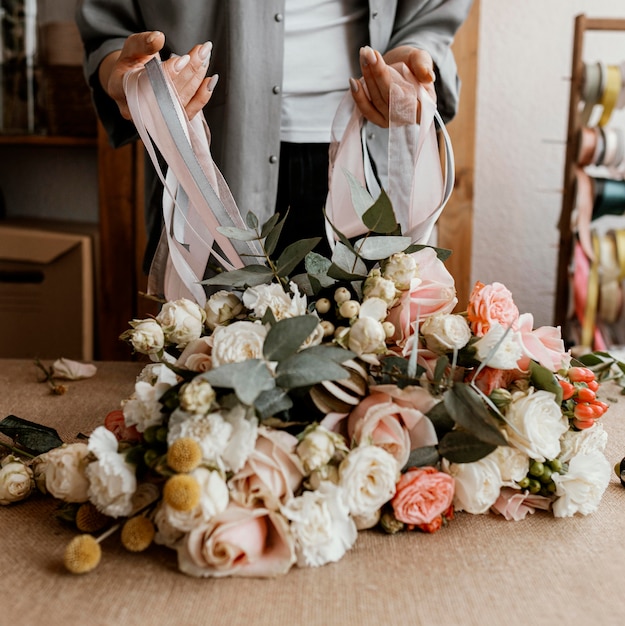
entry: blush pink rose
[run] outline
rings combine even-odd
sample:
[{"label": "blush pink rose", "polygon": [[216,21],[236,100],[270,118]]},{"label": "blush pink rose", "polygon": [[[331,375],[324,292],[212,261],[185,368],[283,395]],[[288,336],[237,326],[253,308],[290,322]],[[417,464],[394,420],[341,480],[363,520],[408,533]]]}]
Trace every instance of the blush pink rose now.
[{"label": "blush pink rose", "polygon": [[469,298],[467,310],[467,318],[474,334],[479,337],[485,335],[490,328],[492,323],[497,322],[504,328],[515,327],[519,316],[519,311],[513,301],[511,292],[502,284],[497,282],[487,285],[477,281]]},{"label": "blush pink rose", "polygon": [[200,372],[209,371],[212,367],[212,360],[211,356],[212,348],[212,337],[201,337],[201,338],[191,341],[185,348],[178,359],[176,364],[189,370]]},{"label": "blush pink rose", "polygon": [[[412,449],[423,446],[436,445],[438,441],[433,423],[423,414],[436,403],[432,398],[418,398],[418,388],[414,388],[411,397],[409,392],[397,388],[393,385],[386,385],[382,387],[386,392],[372,390],[349,415],[347,422],[347,430],[348,440],[353,441],[358,445],[370,443],[384,449],[396,459],[400,468],[405,465]],[[397,399],[387,392],[392,390],[397,393]],[[424,410],[415,408],[414,404],[420,404]],[[427,395],[427,391],[422,390]]]},{"label": "blush pink rose", "polygon": [[396,519],[410,525],[429,525],[449,510],[453,502],[455,487],[455,480],[449,475],[439,471],[433,467],[411,468],[402,475],[396,486],[396,493],[390,502]]},{"label": "blush pink rose", "polygon": [[286,519],[280,514],[263,508],[247,509],[231,503],[226,510],[206,523],[191,530],[177,546],[179,569],[184,573],[198,577],[222,577],[235,575],[245,577],[273,577],[286,574],[296,560],[294,544]]},{"label": "blush pink rose", "polygon": [[142,436],[133,424],[133,426],[127,426],[122,409],[112,411],[107,414],[104,421],[104,425],[106,429],[113,433],[117,440],[120,441],[136,442],[141,440]]},{"label": "blush pink rose", "polygon": [[527,492],[505,487],[502,489],[498,498],[492,506],[492,510],[504,516],[506,520],[511,520],[518,521],[524,519],[529,514],[533,514],[536,509],[549,510],[553,501],[549,498]]},{"label": "blush pink rose", "polygon": [[417,319],[421,322],[435,314],[451,313],[457,304],[457,300],[454,279],[440,260],[432,248],[424,248],[413,255],[417,262],[418,276],[412,280],[410,288],[402,292],[396,305],[391,308],[386,320],[392,322],[395,327],[395,333],[392,339],[401,347],[405,346],[406,340],[414,334]]},{"label": "blush pink rose", "polygon": [[295,451],[298,441],[296,437],[284,431],[272,430],[260,426],[254,450],[250,453],[244,466],[229,481],[233,499],[245,506],[253,506],[261,502],[267,509],[276,510],[291,499],[303,480],[305,473],[300,459]]},{"label": "blush pink rose", "polygon": [[534,319],[532,313],[525,313],[520,316],[518,325],[521,336],[521,341],[525,354],[519,362],[520,369],[528,370],[530,358],[551,371],[556,372],[562,369],[568,369],[571,359],[570,352],[566,351],[559,327],[544,326],[533,330]]}]

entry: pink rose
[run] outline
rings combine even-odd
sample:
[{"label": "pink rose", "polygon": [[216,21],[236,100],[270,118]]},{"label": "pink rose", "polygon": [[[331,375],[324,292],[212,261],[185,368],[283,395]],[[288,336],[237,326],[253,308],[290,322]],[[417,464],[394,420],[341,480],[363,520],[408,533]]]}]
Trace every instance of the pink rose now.
[{"label": "pink rose", "polygon": [[505,328],[516,325],[519,315],[519,311],[513,301],[511,292],[501,283],[495,282],[489,285],[485,285],[478,281],[475,285],[469,299],[467,311],[467,316],[473,332],[476,336],[481,337],[487,333],[492,323],[497,322]]},{"label": "pink rose", "polygon": [[528,491],[519,491],[515,489],[503,487],[498,498],[492,506],[492,510],[502,515],[508,520],[518,521],[524,519],[528,514],[533,514],[536,508],[548,511],[551,507],[551,499],[544,496],[530,494]]},{"label": "pink rose", "polygon": [[235,575],[245,577],[273,577],[286,574],[296,560],[294,545],[286,519],[278,513],[261,508],[249,509],[231,503],[226,510],[206,523],[191,530],[177,546],[179,569],[184,573],[198,577],[222,577]]},{"label": "pink rose", "polygon": [[[383,448],[396,459],[400,468],[405,465],[412,449],[428,445],[436,445],[438,441],[433,423],[423,414],[436,403],[425,389],[413,388],[409,391],[399,389],[393,385],[385,385],[378,388],[384,391],[372,390],[349,415],[347,423],[348,440],[353,440],[357,445],[369,443]],[[415,408],[415,403],[424,409]],[[396,393],[394,398],[389,391]],[[420,389],[425,394],[418,394]]]},{"label": "pink rose", "polygon": [[432,248],[425,248],[412,255],[416,258],[418,276],[411,281],[411,285],[409,289],[401,293],[398,303],[391,308],[386,319],[395,325],[395,334],[392,338],[400,347],[404,346],[408,338],[414,334],[417,318],[420,323],[429,317],[437,314],[450,313],[455,308],[457,301],[454,279],[440,260]]},{"label": "pink rose", "polygon": [[562,369],[568,369],[571,358],[570,352],[566,351],[559,327],[544,326],[533,330],[534,319],[532,314],[526,313],[520,316],[518,324],[523,348],[527,356],[523,357],[519,362],[520,369],[528,370],[530,358],[551,371],[556,372]]},{"label": "pink rose", "polygon": [[140,441],[142,437],[141,435],[134,425],[127,427],[122,409],[112,411],[107,414],[104,421],[104,425],[106,429],[113,433],[118,441],[124,441],[133,442]]},{"label": "pink rose", "polygon": [[395,517],[400,521],[410,525],[429,525],[449,510],[453,502],[455,483],[454,478],[432,467],[424,467],[422,468],[412,468],[402,475],[396,486],[396,492],[391,501]]},{"label": "pink rose", "polygon": [[212,337],[202,337],[192,341],[184,349],[177,361],[177,365],[196,372],[204,372],[212,369],[212,360],[211,356],[212,346]]},{"label": "pink rose", "polygon": [[259,427],[254,449],[248,457],[244,466],[229,481],[233,498],[245,506],[252,506],[260,501],[269,509],[276,510],[291,499],[301,483],[305,474],[301,461],[295,451],[298,442],[297,438],[287,432]]}]

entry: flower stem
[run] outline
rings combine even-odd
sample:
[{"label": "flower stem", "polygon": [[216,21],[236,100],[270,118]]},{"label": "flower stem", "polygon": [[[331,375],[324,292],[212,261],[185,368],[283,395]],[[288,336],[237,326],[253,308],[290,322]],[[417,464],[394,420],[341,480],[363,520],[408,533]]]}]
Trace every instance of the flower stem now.
[{"label": "flower stem", "polygon": [[31,454],[20,449],[10,445],[3,442],[0,442],[0,446],[1,446],[17,454],[25,456],[31,459],[35,459],[36,455]]}]

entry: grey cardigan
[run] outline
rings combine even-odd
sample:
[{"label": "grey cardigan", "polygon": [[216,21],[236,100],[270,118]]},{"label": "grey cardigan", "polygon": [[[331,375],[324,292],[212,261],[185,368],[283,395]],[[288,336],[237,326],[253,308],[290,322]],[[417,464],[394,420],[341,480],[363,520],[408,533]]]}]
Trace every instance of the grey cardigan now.
[{"label": "grey cardigan", "polygon": [[[85,72],[93,93],[95,106],[113,145],[118,146],[137,138],[133,125],[121,117],[116,105],[100,87],[97,74],[99,64],[111,51],[120,50],[127,35],[148,30],[160,30],[166,34],[166,44],[161,56],[166,59],[171,53],[184,54],[196,44],[211,40],[214,46],[209,74],[218,73],[221,79],[204,113],[212,134],[212,155],[230,187],[242,214],[253,211],[261,218],[270,216],[274,211],[278,174],[278,159],[280,144],[280,91],[283,63],[284,0],[190,0],[166,2],[151,0],[79,0],[75,16],[86,50]],[[444,119],[450,119],[456,111],[459,87],[456,66],[450,48],[454,35],[469,11],[472,0],[369,0],[369,30],[371,46],[382,52],[406,44],[427,50],[433,58],[437,77],[436,84],[439,110]]]}]

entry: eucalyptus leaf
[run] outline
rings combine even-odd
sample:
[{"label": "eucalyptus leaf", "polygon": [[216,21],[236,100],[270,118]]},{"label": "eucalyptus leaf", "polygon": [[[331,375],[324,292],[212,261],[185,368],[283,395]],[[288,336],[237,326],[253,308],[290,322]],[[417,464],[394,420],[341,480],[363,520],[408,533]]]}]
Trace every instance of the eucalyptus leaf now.
[{"label": "eucalyptus leaf", "polygon": [[386,192],[382,188],[380,195],[373,205],[363,214],[362,219],[367,228],[375,233],[388,234],[396,232],[398,228],[398,224],[393,210],[391,202]]},{"label": "eucalyptus leaf", "polygon": [[354,250],[352,245],[350,241],[342,232],[337,229],[328,217],[324,206],[323,213],[326,220],[335,234],[339,242],[340,242],[349,249]]},{"label": "eucalyptus leaf", "polygon": [[455,423],[446,408],[444,402],[438,402],[425,414],[430,420],[434,426],[437,436],[439,440],[448,432],[454,429]]},{"label": "eucalyptus leaf", "polygon": [[259,222],[257,217],[252,211],[248,212],[245,219],[246,223],[247,226],[251,229],[255,230],[258,228]]},{"label": "eucalyptus leaf", "polygon": [[275,325],[277,321],[271,307],[267,307],[261,321],[263,325],[267,325],[271,326]]},{"label": "eucalyptus leaf", "polygon": [[434,249],[437,255],[438,259],[444,262],[451,256],[452,250],[441,248],[436,247],[423,244],[414,244],[403,250],[407,254],[411,254],[419,251],[425,248],[430,247]]},{"label": "eucalyptus leaf", "polygon": [[278,223],[280,219],[280,213],[274,213],[263,225],[261,231],[261,238],[267,237],[271,231],[275,228]]},{"label": "eucalyptus leaf", "polygon": [[469,463],[478,461],[486,456],[496,449],[496,445],[487,443],[477,438],[470,433],[463,430],[455,430],[446,434],[439,443],[438,449],[441,456],[454,463]]},{"label": "eucalyptus leaf", "polygon": [[240,401],[251,406],[261,392],[271,389],[275,386],[275,381],[265,362],[259,359],[249,359],[242,362],[225,364],[199,375],[216,387],[233,389]]},{"label": "eucalyptus leaf", "polygon": [[321,237],[314,237],[316,238],[303,239],[289,245],[281,254],[276,263],[276,269],[278,276],[282,277],[286,276],[294,270],[299,263],[303,261],[307,254],[315,248],[321,240]]},{"label": "eucalyptus leaf", "polygon": [[351,273],[334,264],[332,264],[328,272],[328,276],[336,280],[341,281],[353,281],[364,280],[366,277],[366,275],[355,273]]},{"label": "eucalyptus leaf", "polygon": [[49,451],[62,445],[63,443],[56,430],[18,417],[14,415],[9,415],[0,422],[0,432],[12,439],[15,444],[30,454],[38,455]]},{"label": "eucalyptus leaf", "polygon": [[354,352],[337,346],[323,344],[321,345],[313,346],[305,350],[309,355],[317,357],[331,360],[337,363],[342,363],[356,356]]},{"label": "eucalyptus leaf", "polygon": [[402,252],[409,245],[411,241],[409,237],[395,236],[376,236],[363,238],[357,241],[354,246],[362,258],[369,260],[380,260],[385,259],[396,253]]},{"label": "eucalyptus leaf", "polygon": [[563,396],[563,390],[556,377],[555,374],[546,368],[533,361],[530,361],[530,379],[533,385],[538,388],[555,394],[557,403],[561,404]]},{"label": "eucalyptus leaf", "polygon": [[[332,263],[328,271],[328,275],[339,280],[353,280],[364,279],[368,272],[366,265],[356,254],[352,249],[339,242],[338,241],[333,252],[331,261]],[[336,273],[342,273],[341,277],[337,276]]]},{"label": "eucalyptus leaf", "polygon": [[437,446],[422,446],[424,447],[417,448],[411,451],[408,459],[403,469],[408,469],[412,467],[417,467],[434,466],[440,461],[440,455]]},{"label": "eucalyptus leaf", "polygon": [[356,213],[362,221],[365,213],[374,203],[374,199],[364,186],[361,183],[351,172],[344,168],[343,167],[343,172],[346,177],[347,178],[353,207]]},{"label": "eucalyptus leaf", "polygon": [[263,353],[266,359],[270,361],[282,361],[296,352],[315,329],[319,323],[318,317],[311,315],[302,315],[279,321],[270,329],[265,339],[263,347]]},{"label": "eucalyptus leaf", "polygon": [[433,377],[435,382],[441,382],[445,372],[449,365],[449,358],[444,355],[437,359],[436,363]]},{"label": "eucalyptus leaf", "polygon": [[[275,225],[267,234],[264,245],[266,253],[271,256],[274,252],[277,246],[279,240],[286,220],[288,215],[288,210],[284,217],[275,224]],[[263,232],[266,230],[263,228]],[[270,222],[268,220],[267,224]]]},{"label": "eucalyptus leaf", "polygon": [[330,359],[321,358],[314,354],[309,354],[309,350],[304,350],[291,356],[278,364],[276,371],[276,382],[278,386],[287,389],[310,386],[325,381],[346,379],[349,375],[345,369]]},{"label": "eucalyptus leaf", "polygon": [[293,407],[293,402],[288,394],[285,390],[278,388],[275,388],[261,392],[255,400],[255,405],[256,411],[260,419],[264,420],[277,414],[288,410]]},{"label": "eucalyptus leaf", "polygon": [[[327,275],[332,264],[330,260],[324,256],[313,251],[305,256],[305,268],[313,288],[314,293],[318,293],[320,289],[332,286],[336,281],[336,280]],[[316,281],[320,288],[317,288],[313,281]]]},{"label": "eucalyptus leaf", "polygon": [[216,230],[230,239],[234,240],[245,241],[250,241],[258,239],[258,236],[256,232],[235,227],[225,226],[218,226]]},{"label": "eucalyptus leaf", "polygon": [[221,272],[208,279],[201,281],[201,284],[206,285],[229,286],[241,288],[257,286],[271,282],[273,275],[271,270],[267,267],[263,265],[248,265],[243,268],[225,272]]},{"label": "eucalyptus leaf", "polygon": [[453,420],[481,441],[495,446],[502,445],[508,445],[506,440],[499,428],[497,422],[490,414],[483,400],[470,385],[463,383],[455,383],[443,396],[446,409]]}]

